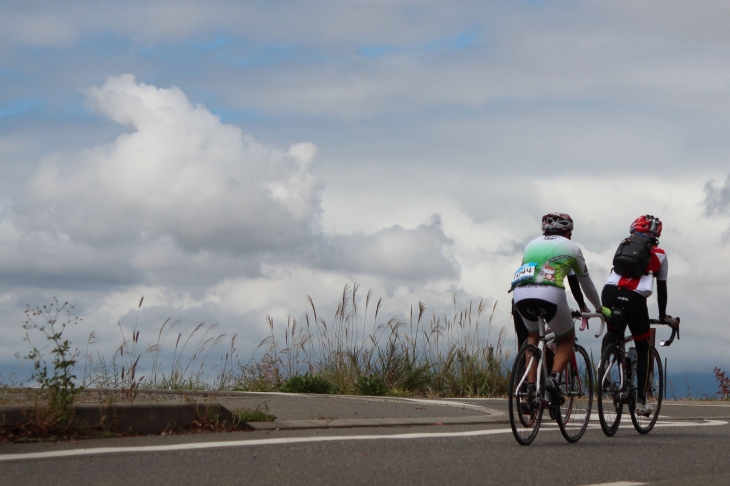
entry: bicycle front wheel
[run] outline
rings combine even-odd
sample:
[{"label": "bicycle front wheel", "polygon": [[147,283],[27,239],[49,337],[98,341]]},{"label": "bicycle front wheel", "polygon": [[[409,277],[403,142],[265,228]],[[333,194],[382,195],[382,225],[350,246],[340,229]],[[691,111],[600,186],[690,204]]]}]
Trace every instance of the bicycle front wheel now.
[{"label": "bicycle front wheel", "polygon": [[598,392],[598,411],[601,427],[605,435],[610,437],[614,435],[618,429],[622,414],[623,403],[622,376],[623,368],[620,353],[617,345],[611,344],[606,349],[601,358],[596,379]]},{"label": "bicycle front wheel", "polygon": [[558,425],[563,436],[568,442],[575,443],[585,434],[591,413],[594,394],[592,364],[586,351],[581,345],[576,345],[574,356],[569,362],[565,370],[561,375],[561,385],[566,397],[565,403],[560,406],[560,413],[558,417]]},{"label": "bicycle front wheel", "polygon": [[509,412],[510,424],[515,438],[520,445],[528,445],[533,442],[537,434],[542,420],[543,408],[539,397],[535,396],[535,389],[528,386],[527,372],[530,367],[534,369],[538,366],[540,351],[533,345],[524,345],[516,357],[513,367],[509,391]]},{"label": "bicycle front wheel", "polygon": [[647,407],[650,412],[646,415],[638,415],[633,406],[630,411],[632,422],[636,430],[642,434],[647,434],[652,430],[658,418],[659,412],[661,407],[663,394],[663,371],[660,358],[657,349],[651,346],[649,358],[646,397],[646,403]]}]

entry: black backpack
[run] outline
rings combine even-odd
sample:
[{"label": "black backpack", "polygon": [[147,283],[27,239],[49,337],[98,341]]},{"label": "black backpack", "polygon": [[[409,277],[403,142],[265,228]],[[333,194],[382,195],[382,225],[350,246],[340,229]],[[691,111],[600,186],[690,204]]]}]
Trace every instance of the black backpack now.
[{"label": "black backpack", "polygon": [[635,235],[630,235],[621,242],[615,254],[613,261],[614,271],[621,276],[632,278],[639,278],[644,275],[649,274],[647,270],[650,262],[651,250],[654,245],[654,241],[652,238]]}]

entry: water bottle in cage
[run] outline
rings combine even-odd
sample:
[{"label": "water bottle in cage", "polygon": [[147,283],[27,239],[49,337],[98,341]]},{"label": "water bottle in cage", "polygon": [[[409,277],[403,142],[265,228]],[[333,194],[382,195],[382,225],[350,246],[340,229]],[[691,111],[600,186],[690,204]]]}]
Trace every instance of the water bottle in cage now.
[{"label": "water bottle in cage", "polygon": [[628,351],[626,357],[627,363],[627,367],[633,375],[636,371],[637,363],[638,356],[635,347],[631,347]]}]

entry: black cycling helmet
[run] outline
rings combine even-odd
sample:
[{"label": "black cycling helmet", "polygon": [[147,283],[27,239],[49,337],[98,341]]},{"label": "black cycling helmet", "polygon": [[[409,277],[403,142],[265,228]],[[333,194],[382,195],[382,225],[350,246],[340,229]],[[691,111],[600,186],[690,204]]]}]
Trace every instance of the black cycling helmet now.
[{"label": "black cycling helmet", "polygon": [[544,234],[559,232],[567,232],[572,231],[574,226],[572,218],[567,213],[554,212],[546,214],[542,218],[542,230]]}]

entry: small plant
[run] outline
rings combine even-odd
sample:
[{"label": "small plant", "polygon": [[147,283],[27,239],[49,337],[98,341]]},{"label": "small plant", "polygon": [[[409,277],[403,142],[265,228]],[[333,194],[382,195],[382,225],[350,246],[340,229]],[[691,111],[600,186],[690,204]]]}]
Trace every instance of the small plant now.
[{"label": "small plant", "polygon": [[255,409],[241,409],[236,412],[236,417],[239,422],[272,422],[276,420],[276,416],[268,413],[268,407],[265,403],[264,408],[262,411],[258,405]]},{"label": "small plant", "polygon": [[385,382],[377,376],[361,376],[356,381],[353,387],[355,393],[359,395],[380,396],[384,395],[388,392]]},{"label": "small plant", "polygon": [[718,366],[713,369],[715,376],[718,383],[718,389],[717,394],[720,395],[721,399],[726,400],[730,395],[730,377],[726,377],[726,372],[722,371]]},{"label": "small plant", "polygon": [[308,373],[301,375],[295,375],[286,380],[281,387],[281,391],[289,393],[303,393],[326,394],[331,394],[335,392],[335,387],[330,381],[318,375],[312,375]]},{"label": "small plant", "polygon": [[239,363],[238,375],[235,376],[232,389],[236,391],[244,391],[263,392],[278,391],[282,383],[282,379],[278,360],[274,357],[272,353],[265,353],[258,361],[250,360],[248,364],[244,365]]},{"label": "small plant", "polygon": [[[49,426],[65,429],[70,425],[73,419],[73,404],[77,395],[84,389],[75,383],[76,376],[72,372],[78,360],[79,354],[78,348],[72,351],[70,341],[62,337],[67,326],[81,321],[80,317],[71,317],[71,311],[74,307],[66,302],[61,305],[55,297],[49,306],[28,307],[25,312],[26,318],[23,328],[27,331],[36,330],[42,333],[48,343],[45,347],[39,348],[34,345],[28,331],[24,339],[31,345],[32,349],[24,358],[33,361],[34,369],[31,379],[36,381],[40,385],[42,390],[49,390],[47,417]],[[45,353],[48,347],[53,358],[51,371],[45,359]]]}]

